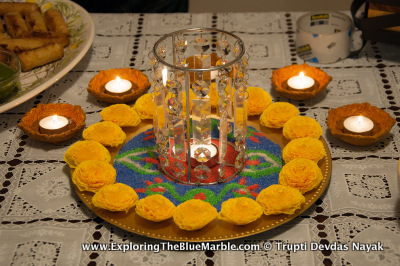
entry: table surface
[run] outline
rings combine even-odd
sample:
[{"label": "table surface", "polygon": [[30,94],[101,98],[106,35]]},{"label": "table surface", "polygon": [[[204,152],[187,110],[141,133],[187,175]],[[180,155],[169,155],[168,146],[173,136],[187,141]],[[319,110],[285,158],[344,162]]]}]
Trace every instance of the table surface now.
[{"label": "table surface", "polygon": [[[137,14],[91,14],[96,26],[96,35],[92,47],[80,63],[57,83],[30,100],[0,115],[0,265],[53,265],[123,265],[134,262],[143,265],[319,265],[400,265],[399,190],[397,171],[399,156],[399,123],[395,124],[390,133],[381,142],[365,147],[352,146],[332,137],[326,125],[326,118],[329,110],[346,104],[366,102],[381,108],[400,121],[400,47],[379,43],[368,43],[358,59],[349,59],[329,65],[316,65],[333,77],[326,91],[314,98],[306,101],[291,101],[275,93],[271,83],[272,71],[293,63],[303,64],[295,51],[295,22],[302,13],[275,12],[271,13]],[[286,101],[295,104],[303,115],[314,118],[323,126],[323,135],[329,146],[333,161],[331,182],[326,192],[317,202],[299,217],[275,229],[249,237],[228,242],[232,244],[272,244],[272,250],[234,251],[209,250],[183,251],[151,250],[158,247],[171,247],[165,242],[132,234],[113,226],[94,215],[77,197],[71,185],[69,169],[63,160],[63,155],[70,145],[80,139],[80,135],[68,141],[57,144],[48,144],[31,139],[16,127],[24,114],[39,103],[66,103],[81,105],[87,116],[87,126],[100,121],[100,111],[109,104],[100,102],[87,93],[87,85],[92,77],[100,70],[126,67],[137,68],[150,75],[148,54],[156,40],[166,33],[181,29],[200,26],[218,28],[233,32],[243,39],[250,57],[249,85],[261,87],[270,93],[274,101]],[[108,251],[82,250],[82,243],[114,244],[109,249],[118,249],[120,244],[131,244],[131,248],[141,251]],[[371,252],[355,250],[365,248],[372,243]]]}]

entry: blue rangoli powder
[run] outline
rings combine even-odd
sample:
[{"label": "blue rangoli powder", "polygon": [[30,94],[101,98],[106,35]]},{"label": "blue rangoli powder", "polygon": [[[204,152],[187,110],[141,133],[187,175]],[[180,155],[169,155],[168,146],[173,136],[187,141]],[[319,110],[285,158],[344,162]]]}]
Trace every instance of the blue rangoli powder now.
[{"label": "blue rangoli powder", "polygon": [[[214,185],[198,186],[180,184],[167,179],[158,169],[158,154],[155,149],[155,140],[151,129],[136,136],[123,147],[115,158],[114,167],[117,172],[117,182],[123,183],[128,185],[135,189],[140,198],[155,194],[162,194],[173,202],[176,206],[189,199],[196,198],[209,202],[220,211],[221,203],[233,197],[249,197],[254,199],[261,190],[273,184],[278,184],[279,173],[282,167],[283,163],[280,146],[267,139],[264,135],[253,128],[249,126],[246,140],[247,152],[247,163],[243,170],[239,175],[228,182]],[[215,122],[213,124],[212,137],[218,138],[219,132]],[[231,134],[227,139],[233,142],[234,140]]]}]

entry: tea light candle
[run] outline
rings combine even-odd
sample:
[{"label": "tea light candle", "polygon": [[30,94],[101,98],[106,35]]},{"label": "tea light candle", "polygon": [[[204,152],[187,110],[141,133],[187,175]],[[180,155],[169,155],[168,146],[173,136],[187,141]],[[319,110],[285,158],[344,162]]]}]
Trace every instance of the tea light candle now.
[{"label": "tea light candle", "polygon": [[211,154],[210,156],[211,158],[215,156],[218,152],[217,147],[211,144],[207,145],[203,145],[193,144],[191,146],[191,156],[192,158],[196,157],[194,155],[195,150],[196,150],[201,147],[207,148],[210,152]]},{"label": "tea light candle", "polygon": [[[201,160],[204,160],[203,164],[209,167],[210,167],[214,166],[217,162],[218,152],[218,147],[214,144],[193,144],[190,146],[191,166],[191,167],[195,167],[200,164],[202,164]],[[199,148],[201,148],[202,147],[207,148],[209,152],[210,150],[209,160],[205,161],[205,154],[200,154],[200,160],[196,159],[195,155],[195,151]],[[204,159],[201,158],[204,157]]]},{"label": "tea light candle", "polygon": [[369,135],[371,134],[374,127],[374,122],[370,119],[367,117],[363,116],[359,115],[361,116],[351,116],[345,119],[343,123],[345,133],[363,135]]},{"label": "tea light candle", "polygon": [[313,78],[306,76],[305,76],[303,72],[299,72],[301,73],[297,76],[292,77],[288,79],[287,84],[289,89],[305,91],[313,89],[315,82]]},{"label": "tea light candle", "polygon": [[58,134],[63,132],[66,131],[69,125],[69,119],[63,116],[55,115],[51,116],[49,116],[44,118],[39,121],[39,129],[40,133],[49,135],[52,134]]},{"label": "tea light candle", "polygon": [[128,80],[117,77],[117,78],[108,82],[105,86],[106,92],[109,94],[116,96],[121,96],[130,93],[132,88],[132,83]]}]

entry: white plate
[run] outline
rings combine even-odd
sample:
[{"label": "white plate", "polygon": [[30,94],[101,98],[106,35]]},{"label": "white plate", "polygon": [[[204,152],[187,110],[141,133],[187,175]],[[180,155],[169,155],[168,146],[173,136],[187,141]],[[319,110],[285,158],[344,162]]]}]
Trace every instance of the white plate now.
[{"label": "white plate", "polygon": [[[0,113],[8,110],[24,102],[38,94],[52,85],[66,74],[81,60],[88,50],[93,42],[95,31],[93,20],[87,11],[77,4],[68,0],[37,0],[35,1],[41,8],[44,11],[51,7],[58,9],[63,15],[71,34],[70,38],[71,42],[70,46],[65,49],[64,57],[57,61],[34,69],[28,72],[24,72],[20,74],[21,88],[17,94],[0,104]],[[22,2],[20,1],[12,1],[15,2]],[[32,0],[28,2],[34,2]]]}]

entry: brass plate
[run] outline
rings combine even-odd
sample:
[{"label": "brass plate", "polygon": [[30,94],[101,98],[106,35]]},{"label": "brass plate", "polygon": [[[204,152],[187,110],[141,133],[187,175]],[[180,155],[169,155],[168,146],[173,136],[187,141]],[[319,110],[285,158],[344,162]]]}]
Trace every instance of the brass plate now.
[{"label": "brass plate", "polygon": [[[111,224],[128,231],[136,234],[163,240],[197,242],[230,240],[244,237],[267,231],[291,220],[307,210],[323,194],[329,183],[331,175],[332,166],[332,162],[329,148],[325,140],[321,136],[327,155],[317,163],[323,172],[323,179],[317,188],[304,194],[306,201],[301,208],[292,215],[280,214],[282,215],[263,215],[257,220],[245,226],[238,226],[216,219],[200,230],[194,231],[187,231],[179,229],[174,223],[172,218],[159,223],[148,221],[138,216],[135,212],[133,207],[128,213],[122,212],[112,212],[95,207],[91,200],[94,193],[88,192],[81,192],[75,186],[75,191],[84,203],[97,215]],[[249,119],[249,125],[264,133],[266,137],[283,148],[288,142],[283,136],[281,129],[271,129],[259,126],[258,118]],[[124,144],[119,147],[110,150],[113,158],[127,141],[128,141],[138,134],[152,127],[152,122],[142,121],[140,128],[124,129],[128,137]]]}]

